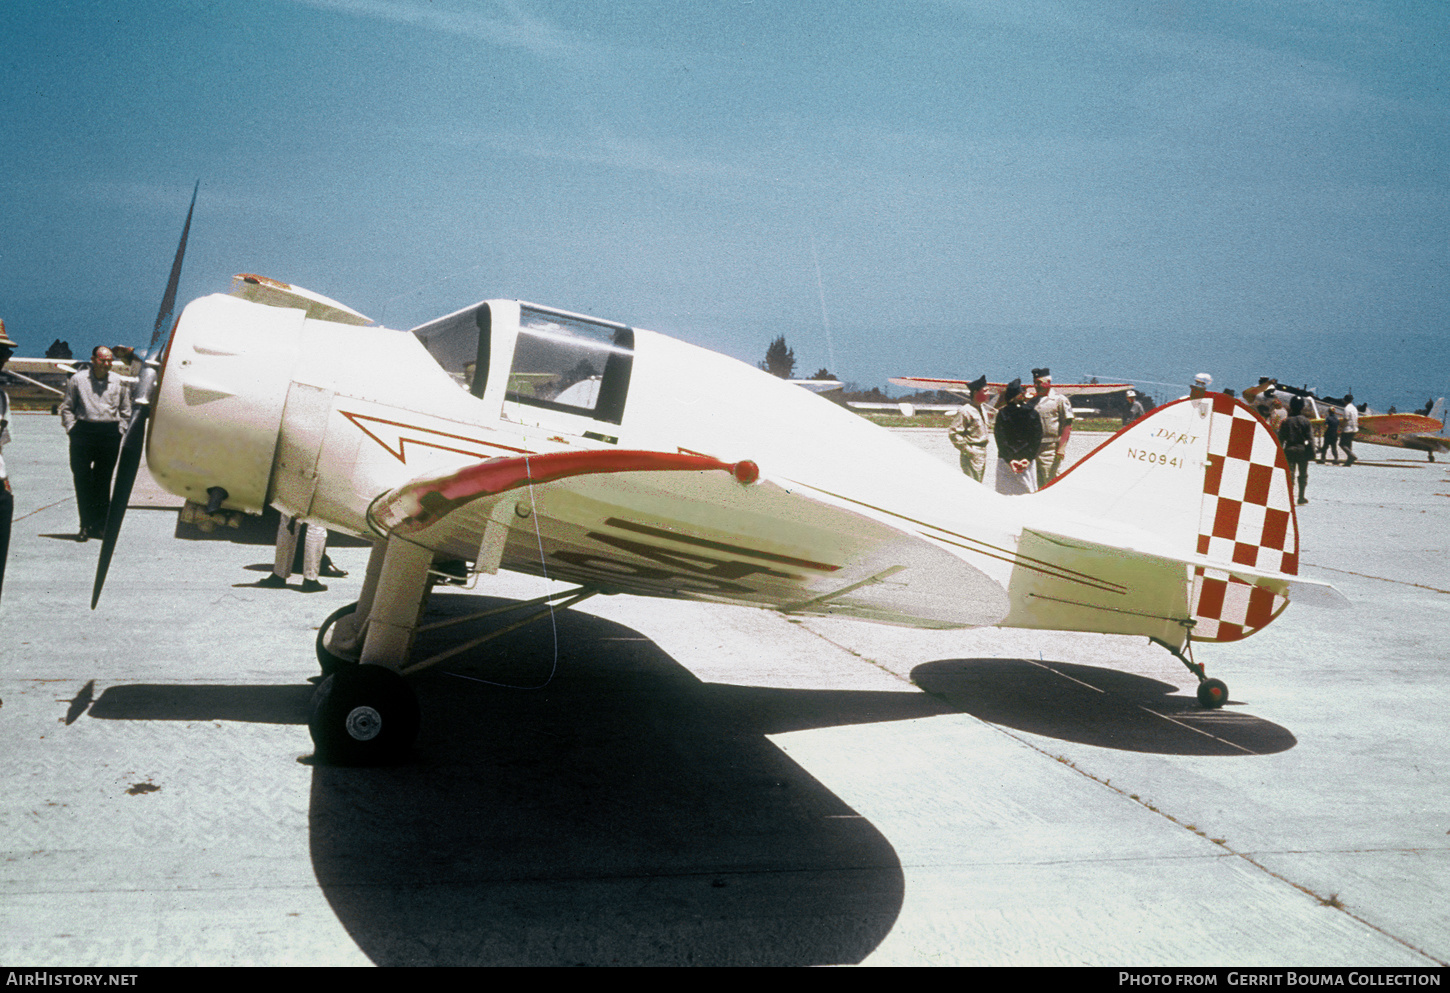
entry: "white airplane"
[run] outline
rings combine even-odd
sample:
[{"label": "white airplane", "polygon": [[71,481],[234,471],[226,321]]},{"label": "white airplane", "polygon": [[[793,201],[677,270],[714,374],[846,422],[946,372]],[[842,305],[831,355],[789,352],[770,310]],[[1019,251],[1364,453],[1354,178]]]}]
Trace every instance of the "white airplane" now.
[{"label": "white airplane", "polygon": [[148,465],[162,487],[211,509],[259,513],[267,506],[373,542],[361,596],[325,621],[316,644],[326,677],[315,692],[310,729],[321,759],[349,763],[384,761],[408,749],[420,717],[406,677],[462,649],[415,659],[412,644],[432,585],[505,569],[576,583],[577,589],[541,598],[567,607],[597,593],[669,597],[929,628],[998,626],[1144,635],[1173,653],[1198,676],[1200,703],[1213,708],[1227,701],[1227,687],[1191,659],[1194,643],[1236,641],[1271,623],[1291,600],[1343,601],[1331,585],[1298,577],[1299,538],[1286,464],[1276,440],[1246,406],[1219,394],[1164,405],[1121,432],[1036,495],[1003,497],[859,416],[746,364],[647,330],[516,300],[487,300],[408,331],[378,327],[339,303],[281,283],[240,276],[235,293],[196,299],[180,315],[163,362],[147,364],[138,414],[126,438],[94,595],[98,597],[125,508],[149,411]]}]

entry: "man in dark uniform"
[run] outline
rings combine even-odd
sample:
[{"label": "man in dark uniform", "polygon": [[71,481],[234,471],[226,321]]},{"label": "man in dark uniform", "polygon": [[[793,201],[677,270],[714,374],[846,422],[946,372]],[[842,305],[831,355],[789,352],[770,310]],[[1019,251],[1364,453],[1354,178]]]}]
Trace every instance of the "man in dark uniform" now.
[{"label": "man in dark uniform", "polygon": [[111,478],[118,457],[122,431],[131,418],[131,388],[110,370],[115,357],[110,349],[99,345],[93,352],[89,369],[80,371],[70,378],[60,408],[61,421],[70,439],[70,462],[76,493],[80,522],[79,541],[103,536],[108,512]]},{"label": "man in dark uniform", "polygon": [[1278,427],[1278,437],[1289,465],[1291,481],[1297,476],[1298,484],[1298,504],[1303,505],[1308,503],[1306,496],[1307,478],[1307,466],[1314,458],[1314,445],[1313,428],[1309,419],[1303,415],[1304,399],[1295,395],[1290,401],[1287,416]]}]

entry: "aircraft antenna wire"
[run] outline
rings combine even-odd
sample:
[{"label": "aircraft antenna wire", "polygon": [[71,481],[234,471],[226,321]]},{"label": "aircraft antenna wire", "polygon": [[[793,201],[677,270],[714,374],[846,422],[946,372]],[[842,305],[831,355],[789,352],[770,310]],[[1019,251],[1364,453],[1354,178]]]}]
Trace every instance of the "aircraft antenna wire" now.
[{"label": "aircraft antenna wire", "polygon": [[[553,602],[549,601],[548,605],[553,643],[553,660],[550,673],[543,682],[532,686],[523,686],[483,679],[454,672],[446,672],[455,677],[502,688],[527,691],[537,691],[549,686],[557,671],[559,658],[557,624]],[[535,532],[541,570],[544,579],[548,583],[547,565],[542,545],[542,538],[538,523],[537,509],[531,472],[527,454],[524,458],[530,501],[530,518],[533,522]]]},{"label": "aircraft antenna wire", "polygon": [[839,368],[836,363],[833,343],[824,294],[822,275],[813,231],[810,231],[810,242],[817,284],[818,294],[821,309],[823,326],[826,338],[828,358],[832,375],[839,375]]}]

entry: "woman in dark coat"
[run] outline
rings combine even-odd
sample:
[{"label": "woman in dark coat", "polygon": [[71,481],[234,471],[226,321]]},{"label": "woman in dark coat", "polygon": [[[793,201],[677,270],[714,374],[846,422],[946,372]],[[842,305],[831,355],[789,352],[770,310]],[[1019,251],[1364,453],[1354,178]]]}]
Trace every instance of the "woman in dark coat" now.
[{"label": "woman in dark coat", "polygon": [[1026,397],[1019,379],[1014,379],[1006,388],[1003,407],[997,414],[993,431],[998,453],[995,487],[998,492],[1008,496],[1036,492],[1035,458],[1040,444],[1042,433],[1041,418],[1034,409],[1026,405]]}]

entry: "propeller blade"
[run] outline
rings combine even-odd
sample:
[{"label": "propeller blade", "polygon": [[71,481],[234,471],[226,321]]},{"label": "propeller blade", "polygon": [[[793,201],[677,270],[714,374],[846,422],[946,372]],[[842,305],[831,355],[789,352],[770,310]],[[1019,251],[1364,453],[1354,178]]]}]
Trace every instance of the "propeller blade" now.
[{"label": "propeller blade", "polygon": [[199,186],[199,179],[194,188],[193,195],[176,253],[168,282],[148,347],[147,353],[148,359],[155,359],[159,356],[156,348],[158,341],[169,328],[170,320],[175,307],[176,298],[189,231]]},{"label": "propeller blade", "polygon": [[108,511],[92,593],[91,610],[96,608],[107,574],[137,475],[145,445],[146,426],[157,381],[160,362],[156,346],[164,333],[169,333],[186,248],[199,185],[197,180],[147,353],[147,358],[133,392],[133,411],[120,446]]},{"label": "propeller blade", "polygon": [[139,468],[144,445],[145,428],[150,406],[136,406],[121,444],[115,472],[115,476],[91,599],[91,610],[96,608],[106,577]]}]

